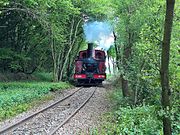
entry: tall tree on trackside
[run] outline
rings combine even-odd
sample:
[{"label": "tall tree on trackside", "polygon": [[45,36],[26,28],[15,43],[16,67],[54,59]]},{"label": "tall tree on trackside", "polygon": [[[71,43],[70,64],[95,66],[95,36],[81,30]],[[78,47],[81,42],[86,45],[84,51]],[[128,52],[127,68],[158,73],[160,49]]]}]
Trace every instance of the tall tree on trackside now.
[{"label": "tall tree on trackside", "polygon": [[[133,0],[123,1],[116,1],[118,6],[117,12],[116,14],[118,18],[121,18],[116,22],[117,24],[116,28],[117,34],[117,38],[114,32],[115,40],[115,44],[116,58],[118,66],[118,69],[121,70],[121,76],[120,74],[121,80],[121,84],[123,97],[128,97],[130,94],[129,81],[130,81],[128,77],[131,57],[132,57],[132,49],[138,39],[138,35],[142,24],[140,19],[139,18],[137,13],[135,12],[141,10],[142,7],[140,2],[137,2]],[[135,26],[134,24],[136,24],[136,20],[138,25]],[[137,20],[133,18],[138,18]]]},{"label": "tall tree on trackside", "polygon": [[[161,61],[161,68],[160,73],[161,77],[162,95],[162,105],[163,109],[166,113],[167,115],[169,112],[171,107],[170,100],[170,95],[171,95],[169,83],[169,66],[170,48],[170,44],[172,28],[173,20],[173,16],[174,10],[175,0],[166,0],[166,13],[165,17],[164,32],[162,48]],[[171,127],[171,122],[170,117],[166,115],[166,117],[164,114],[163,119],[163,129],[164,135],[170,135],[172,134]]]}]

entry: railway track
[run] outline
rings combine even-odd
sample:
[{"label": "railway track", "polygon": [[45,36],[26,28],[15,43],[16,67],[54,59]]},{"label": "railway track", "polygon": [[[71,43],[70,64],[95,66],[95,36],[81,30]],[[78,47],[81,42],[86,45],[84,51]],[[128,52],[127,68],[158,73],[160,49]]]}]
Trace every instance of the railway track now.
[{"label": "railway track", "polygon": [[[37,111],[34,113],[10,125],[1,129],[0,127],[0,135],[3,134],[5,134],[13,130],[14,129],[18,128],[18,127],[29,120],[30,120],[39,114],[49,110],[50,109],[54,107],[62,102],[68,100],[66,99],[70,99],[70,98],[81,90],[85,90],[88,88],[79,87],[81,88],[79,88],[70,94],[61,99],[46,107]],[[77,108],[66,118],[61,122],[60,123],[58,126],[52,127],[54,128],[50,131],[45,134],[51,135],[55,134],[58,129],[68,122],[84,105],[88,102],[95,92],[96,88],[90,93],[92,94],[87,94],[91,96],[89,96],[85,99],[83,103],[78,106],[78,108]]]}]

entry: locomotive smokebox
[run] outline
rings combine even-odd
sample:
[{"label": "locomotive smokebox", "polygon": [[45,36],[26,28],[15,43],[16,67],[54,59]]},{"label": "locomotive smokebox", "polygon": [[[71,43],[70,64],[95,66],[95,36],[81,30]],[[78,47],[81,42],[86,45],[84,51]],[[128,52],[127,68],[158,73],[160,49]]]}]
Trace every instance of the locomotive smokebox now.
[{"label": "locomotive smokebox", "polygon": [[88,58],[91,58],[93,55],[93,43],[88,43],[88,47],[87,52]]}]

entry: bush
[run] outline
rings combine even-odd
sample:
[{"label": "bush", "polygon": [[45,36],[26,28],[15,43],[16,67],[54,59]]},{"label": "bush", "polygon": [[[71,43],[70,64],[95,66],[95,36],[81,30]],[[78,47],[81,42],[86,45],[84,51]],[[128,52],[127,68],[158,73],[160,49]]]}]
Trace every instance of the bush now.
[{"label": "bush", "polygon": [[34,73],[35,78],[37,78],[37,80],[51,82],[53,80],[53,76],[52,73],[42,72],[38,72]]},{"label": "bush", "polygon": [[123,135],[127,135],[125,134],[132,135],[137,135],[135,134],[142,135],[150,135],[161,134],[162,132],[162,127],[161,123],[157,118],[156,114],[156,110],[154,106],[141,106],[133,108],[129,107],[122,107],[117,110],[117,111],[110,113],[108,117],[110,122],[107,122],[103,128],[105,134],[110,135],[116,134]]},{"label": "bush", "polygon": [[[111,102],[115,105],[113,111],[105,115],[105,121],[101,127],[101,129],[97,129],[91,134],[98,135],[96,134],[102,135],[100,134],[107,135],[157,135],[162,135],[163,133],[162,117],[161,117],[163,112],[160,105],[146,105],[144,102],[142,105],[136,106],[132,105],[128,98],[123,98],[121,92],[121,90],[117,89],[117,90],[112,92],[110,95]],[[173,135],[179,135],[180,131],[179,121],[180,119],[178,104],[177,102],[173,102],[171,117],[172,121],[172,129]]]},{"label": "bush", "polygon": [[52,90],[60,90],[70,88],[71,86],[70,84],[62,82],[57,83],[43,82],[9,82],[7,83],[0,83],[0,120],[2,120],[9,117],[27,110],[31,105],[30,105],[33,101],[42,99],[43,98],[48,95],[49,91]]}]

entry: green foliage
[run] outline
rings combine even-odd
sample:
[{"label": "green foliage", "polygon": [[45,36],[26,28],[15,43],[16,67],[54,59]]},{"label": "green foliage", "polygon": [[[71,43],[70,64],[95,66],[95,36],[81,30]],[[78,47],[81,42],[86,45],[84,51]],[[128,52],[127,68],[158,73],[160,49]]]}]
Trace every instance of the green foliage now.
[{"label": "green foliage", "polygon": [[111,135],[112,134],[121,134],[123,135],[128,134],[133,135],[138,134],[142,135],[146,134],[148,135],[161,134],[162,132],[162,128],[161,121],[158,120],[156,116],[156,108],[153,106],[139,106],[134,108],[128,107],[122,107],[120,108],[116,111],[112,113],[111,113],[109,117],[113,118],[109,124],[108,122],[104,128],[107,134]]},{"label": "green foliage", "polygon": [[[111,101],[114,106],[114,110],[104,115],[104,118],[101,126],[93,130],[92,135],[102,135],[100,134],[107,135],[138,135],[159,135],[163,134],[162,117],[164,114],[160,106],[156,105],[148,105],[144,103],[143,105],[139,105],[135,106],[130,103],[128,98],[123,98],[121,93],[119,89],[117,89],[109,95]],[[172,134],[174,135],[178,135],[180,131],[179,124],[180,115],[179,114],[178,106],[176,103],[176,107],[174,106],[170,114],[172,122]]]},{"label": "green foliage", "polygon": [[103,20],[107,19],[109,14],[112,14],[110,13],[114,11],[113,10],[112,6],[113,4],[112,0],[83,0],[83,1],[82,0],[74,2],[75,4],[76,5],[81,7],[81,11],[84,11],[82,12],[90,17],[90,20]]},{"label": "green foliage", "polygon": [[109,56],[112,56],[110,57],[115,58],[116,57],[115,50],[114,46],[111,46],[107,52]]},{"label": "green foliage", "polygon": [[[116,45],[117,43],[118,57],[117,55],[118,60],[117,62],[120,68],[119,73],[128,81],[130,93],[134,96],[135,95],[137,99],[136,104],[142,104],[142,102],[146,102],[150,104],[160,105],[161,99],[160,101],[161,94],[160,73],[161,49],[163,33],[164,24],[165,6],[165,1],[161,0],[149,1],[148,0],[142,1],[126,0],[128,1],[119,1],[115,1],[116,6],[114,6],[115,10],[114,15],[117,17],[114,22],[115,27],[115,31],[117,38]],[[180,87],[179,82],[179,70],[180,72],[179,61],[180,56],[179,49],[179,42],[178,38],[179,34],[179,23],[178,18],[180,11],[177,4],[175,7],[175,14],[174,18],[172,35],[171,40],[170,67],[170,80],[171,90],[173,94],[173,102],[177,100],[177,96],[179,92]],[[126,50],[131,47],[129,56],[127,57]],[[115,52],[110,52],[115,55]]]},{"label": "green foliage", "polygon": [[[69,37],[68,35],[70,31],[70,23],[73,16],[78,18],[80,15],[79,8],[75,8],[71,0],[63,1],[51,1],[47,0],[45,1],[39,0],[35,1],[33,0],[17,1],[19,0],[13,2],[9,0],[1,2],[2,5],[0,17],[0,47],[3,53],[0,53],[0,64],[3,65],[0,69],[5,72],[9,71],[14,72],[22,72],[30,74],[31,73],[38,69],[48,69],[49,73],[52,69],[52,58],[50,50],[50,42],[53,40],[57,52],[64,53],[63,50],[68,41]],[[9,12],[9,14],[5,13]]]},{"label": "green foliage", "polygon": [[[121,93],[119,88],[117,88],[114,90],[115,91],[110,94],[109,95],[110,100],[113,102],[115,109],[118,109],[120,107],[125,107],[130,105],[129,98],[128,97],[126,98],[122,98],[122,93]],[[113,86],[117,87],[121,87],[118,85],[117,84],[117,83],[114,83]]]},{"label": "green foliage", "polygon": [[71,86],[70,84],[62,82],[57,83],[41,82],[10,82],[8,83],[0,83],[0,113],[0,120],[5,119],[27,110],[30,106],[33,101],[42,99],[43,98],[46,96],[48,96],[49,91],[52,90],[60,90],[70,88]]},{"label": "green foliage", "polygon": [[53,79],[52,73],[42,72],[36,72],[32,75],[36,76],[34,77],[37,78],[38,81],[42,81],[51,82]]},{"label": "green foliage", "polygon": [[[73,62],[76,57],[78,51],[85,46],[83,41],[82,26],[83,20],[82,15],[88,15],[91,20],[103,20],[110,19],[114,25],[114,31],[117,37],[116,44],[117,48],[111,47],[108,53],[112,58],[118,57],[117,65],[120,69],[118,74],[128,81],[130,93],[132,97],[124,99],[116,92],[112,97],[113,101],[118,105],[117,110],[108,116],[115,120],[115,126],[111,123],[107,125],[106,129],[113,129],[104,133],[107,134],[162,134],[162,129],[156,114],[156,105],[159,109],[161,92],[159,70],[164,21],[165,7],[165,0],[156,0],[152,1],[146,0],[85,0],[22,0],[2,0],[0,4],[0,71],[7,72],[31,74],[35,71],[35,76],[42,81],[52,81],[52,76],[58,80],[61,71],[63,71],[63,80],[67,80],[72,76],[74,66]],[[48,83],[44,82],[32,83],[16,83],[0,83],[0,118],[12,116],[17,112],[25,111],[29,106],[27,103],[44,96],[49,93],[49,90],[55,90],[70,87],[64,83]],[[180,11],[178,2],[175,6],[173,29],[171,41],[170,66],[170,82],[172,94],[172,112],[173,130],[174,134],[178,134],[179,128],[178,124],[179,118],[179,112],[178,107],[179,103],[180,77],[180,43],[179,39],[180,27],[179,17]],[[130,47],[129,56],[125,56],[126,52]],[[47,73],[37,73],[36,70],[49,72]],[[119,79],[113,83],[120,84],[121,79]],[[139,106],[133,107],[132,102]],[[150,104],[148,106],[141,104]],[[114,52],[116,48],[118,52]],[[136,102],[134,97],[137,97]],[[97,134],[95,129],[94,134]],[[149,132],[151,128],[152,133]]]},{"label": "green foliage", "polygon": [[9,60],[7,59],[12,59],[11,55],[12,55],[13,52],[8,48],[2,48],[0,51],[0,58],[1,60],[5,59]]},{"label": "green foliage", "polygon": [[64,80],[68,80],[73,72],[74,65],[73,63],[76,57],[77,53],[84,44],[83,33],[82,27],[83,19],[82,15],[86,14],[87,15],[96,20],[101,19],[106,19],[109,12],[111,8],[111,1],[107,0],[102,0],[98,1],[92,0],[79,1],[69,0],[59,0],[61,1],[54,0],[48,1],[50,0],[14,0],[16,1],[8,0],[4,0],[0,2],[0,21],[0,66],[1,64],[0,70],[3,72],[10,72],[17,73],[22,72],[26,74],[31,74],[34,72],[39,70],[42,71],[53,72],[53,81]]}]

